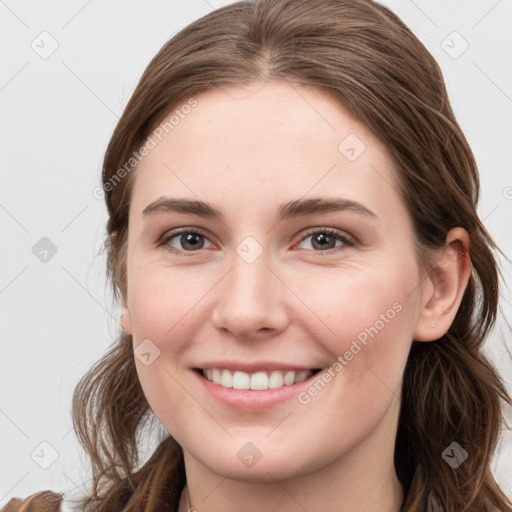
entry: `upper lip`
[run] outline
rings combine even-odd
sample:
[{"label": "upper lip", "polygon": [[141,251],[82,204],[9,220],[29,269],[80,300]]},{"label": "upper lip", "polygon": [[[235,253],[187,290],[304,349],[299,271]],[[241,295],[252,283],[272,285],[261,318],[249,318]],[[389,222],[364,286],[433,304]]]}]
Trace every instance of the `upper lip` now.
[{"label": "upper lip", "polygon": [[292,365],[288,363],[284,363],[272,361],[248,362],[224,361],[213,361],[211,362],[207,362],[201,363],[196,366],[197,369],[227,369],[233,371],[242,371],[248,373],[254,373],[260,371],[284,370],[293,371],[315,370],[319,367],[300,365]]}]

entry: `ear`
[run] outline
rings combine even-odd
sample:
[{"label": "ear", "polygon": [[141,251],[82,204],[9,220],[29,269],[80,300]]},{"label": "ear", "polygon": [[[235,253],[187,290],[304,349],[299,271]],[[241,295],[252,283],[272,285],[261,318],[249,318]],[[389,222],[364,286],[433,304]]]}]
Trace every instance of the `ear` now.
[{"label": "ear", "polygon": [[126,333],[131,335],[132,333],[132,326],[130,313],[125,300],[123,300],[122,305],[121,324],[123,329]]},{"label": "ear", "polygon": [[422,284],[422,293],[419,314],[413,336],[413,340],[425,342],[439,339],[448,331],[455,317],[471,274],[471,262],[469,256],[469,235],[465,229],[458,227],[450,230],[447,235],[445,245],[438,251],[432,264],[432,271]]}]

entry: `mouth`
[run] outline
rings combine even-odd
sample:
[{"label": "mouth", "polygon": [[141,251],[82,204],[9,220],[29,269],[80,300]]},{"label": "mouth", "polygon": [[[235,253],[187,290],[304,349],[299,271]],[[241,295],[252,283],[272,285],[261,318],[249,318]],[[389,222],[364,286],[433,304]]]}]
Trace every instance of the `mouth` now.
[{"label": "mouth", "polygon": [[262,391],[282,388],[303,382],[311,377],[321,371],[321,369],[296,370],[275,370],[259,371],[252,373],[245,372],[240,370],[232,370],[224,368],[211,368],[203,369],[194,367],[194,371],[199,374],[202,378],[220,387],[237,390],[245,390]]}]

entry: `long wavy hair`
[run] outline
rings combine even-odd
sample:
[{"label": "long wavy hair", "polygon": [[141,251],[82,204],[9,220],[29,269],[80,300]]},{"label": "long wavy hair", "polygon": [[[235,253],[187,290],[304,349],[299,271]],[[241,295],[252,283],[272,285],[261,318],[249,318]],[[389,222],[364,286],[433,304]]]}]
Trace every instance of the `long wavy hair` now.
[{"label": "long wavy hair", "polygon": [[[498,310],[500,277],[496,257],[497,247],[477,215],[479,183],[476,161],[451,108],[441,70],[426,48],[393,12],[370,0],[245,0],[220,8],[188,25],[165,44],[146,68],[114,131],[105,154],[102,177],[109,217],[106,228],[107,278],[116,300],[126,298],[126,254],[130,198],[140,150],[156,128],[172,111],[208,89],[273,80],[312,85],[332,95],[357,120],[364,124],[384,143],[394,162],[403,198],[413,221],[421,266],[432,248],[443,246],[448,230],[459,225],[469,232],[472,274],[455,318],[448,332],[441,339],[427,343],[413,342],[403,377],[401,409],[395,447],[395,467],[407,499],[407,512],[418,511],[428,495],[446,512],[512,510],[512,505],[493,478],[490,466],[502,424],[501,398],[511,403],[500,376],[480,351],[494,324]],[[80,504],[86,511],[174,511],[186,481],[182,449],[170,435],[161,439],[150,459],[140,465],[142,428],[154,418],[137,377],[131,335],[122,332],[107,353],[80,381],[73,396],[73,419],[76,432],[90,459],[92,468],[91,488]],[[443,460],[440,453],[455,440],[471,455],[455,471]],[[417,485],[411,486],[412,475],[418,475]]]}]

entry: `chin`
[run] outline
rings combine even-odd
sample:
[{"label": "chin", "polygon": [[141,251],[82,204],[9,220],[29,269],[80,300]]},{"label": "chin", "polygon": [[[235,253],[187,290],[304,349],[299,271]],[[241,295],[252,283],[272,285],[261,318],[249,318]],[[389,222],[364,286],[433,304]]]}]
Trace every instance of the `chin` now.
[{"label": "chin", "polygon": [[224,476],[236,481],[251,483],[274,483],[278,480],[282,481],[306,475],[321,468],[331,461],[324,461],[318,457],[312,459],[302,452],[303,459],[297,459],[297,453],[300,448],[277,452],[270,446],[258,452],[256,447],[248,442],[235,440],[235,447],[222,450],[222,455],[219,454],[219,447],[216,452],[192,455],[194,459],[213,473]]}]

